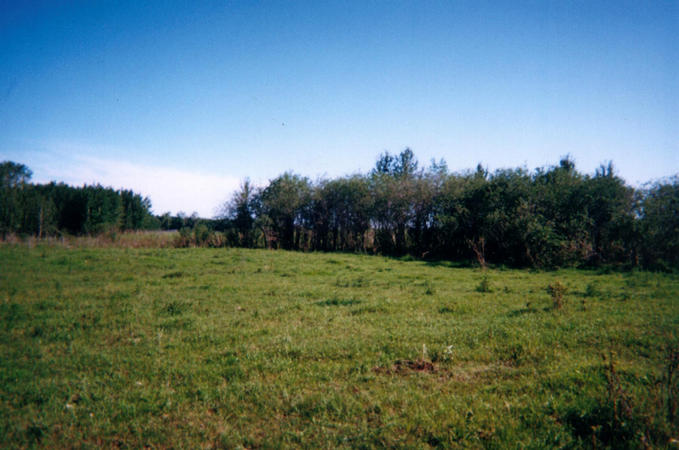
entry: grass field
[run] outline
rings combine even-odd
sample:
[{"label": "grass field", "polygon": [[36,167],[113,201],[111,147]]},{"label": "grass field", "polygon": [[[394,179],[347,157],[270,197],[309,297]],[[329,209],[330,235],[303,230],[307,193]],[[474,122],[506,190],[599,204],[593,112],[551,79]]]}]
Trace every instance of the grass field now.
[{"label": "grass field", "polygon": [[[371,256],[234,249],[131,249],[4,245],[0,251],[0,447],[262,447],[299,446],[311,448],[409,446],[517,448],[574,447],[672,447],[679,434],[677,401],[679,309],[679,280],[678,276],[639,272],[602,274],[592,271],[531,272],[524,270],[487,270]],[[566,286],[562,309],[556,308],[547,287]]]}]

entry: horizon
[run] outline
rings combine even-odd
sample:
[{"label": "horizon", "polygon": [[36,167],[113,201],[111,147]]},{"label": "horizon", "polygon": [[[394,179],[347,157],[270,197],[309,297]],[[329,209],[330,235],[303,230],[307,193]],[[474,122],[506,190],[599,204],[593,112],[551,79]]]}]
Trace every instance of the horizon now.
[{"label": "horizon", "polygon": [[72,2],[64,5],[43,2],[0,5],[0,158],[29,166],[37,183],[94,184],[129,189],[151,199],[154,213],[196,212],[210,218],[246,177],[260,185],[288,170],[314,179],[368,172],[382,152],[398,153],[409,146],[422,166],[443,158],[452,172],[471,170],[479,163],[491,170],[524,167],[530,170],[555,164],[569,154],[580,172],[590,174],[611,160],[618,176],[634,187],[679,173],[679,35],[679,2],[639,4],[633,2],[551,3],[400,2],[393,3],[241,2],[104,3]]}]

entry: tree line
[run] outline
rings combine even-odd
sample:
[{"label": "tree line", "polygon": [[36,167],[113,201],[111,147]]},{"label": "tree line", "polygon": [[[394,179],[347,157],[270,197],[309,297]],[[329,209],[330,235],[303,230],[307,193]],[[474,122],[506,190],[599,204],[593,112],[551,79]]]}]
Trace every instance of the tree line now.
[{"label": "tree line", "polygon": [[312,182],[309,178],[287,172],[273,179],[265,187],[255,187],[246,179],[224,207],[221,219],[230,244],[235,246],[278,248],[292,250],[366,252],[397,256],[476,261],[480,264],[503,264],[515,266],[546,267],[604,265],[666,269],[679,266],[679,176],[637,189],[632,188],[616,175],[612,164],[603,165],[592,175],[580,173],[568,156],[555,165],[530,171],[524,168],[502,169],[491,173],[480,165],[475,170],[452,174],[443,159],[421,169],[411,149],[407,149],[399,154],[382,153],[369,173]]},{"label": "tree line", "polygon": [[76,235],[85,234],[98,234],[104,232],[159,228],[159,221],[151,213],[151,200],[129,190],[116,190],[99,185],[74,187],[61,183],[37,184],[29,183],[33,172],[23,164],[8,161],[0,163],[0,236],[4,239],[8,234],[31,235],[42,237],[65,233]]},{"label": "tree line", "polygon": [[480,165],[474,170],[453,174],[442,159],[422,168],[409,148],[398,154],[382,153],[368,173],[314,181],[287,171],[259,188],[246,179],[214,220],[187,214],[152,216],[150,200],[130,191],[93,186],[73,187],[60,183],[30,184],[31,171],[22,164],[8,162],[0,163],[0,234],[3,238],[9,233],[43,236],[60,233],[95,234],[111,230],[180,229],[179,246],[204,245],[315,251],[365,252],[396,256],[411,255],[417,258],[474,261],[481,265],[498,264],[526,267],[599,266],[641,267],[664,270],[679,268],[679,175],[635,189],[616,174],[611,163],[600,166],[593,175],[580,173],[568,156],[555,165],[530,171],[524,168],[502,169],[490,172]]}]

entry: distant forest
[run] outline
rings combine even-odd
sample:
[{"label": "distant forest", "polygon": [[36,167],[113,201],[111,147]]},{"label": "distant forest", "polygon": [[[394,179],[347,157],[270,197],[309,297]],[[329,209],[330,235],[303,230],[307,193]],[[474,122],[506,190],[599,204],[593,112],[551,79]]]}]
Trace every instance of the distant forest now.
[{"label": "distant forest", "polygon": [[158,220],[150,214],[151,201],[129,190],[116,190],[98,185],[93,186],[73,187],[62,183],[30,184],[32,171],[23,164],[7,161],[0,164],[0,237],[5,238],[8,234],[29,235],[43,237],[67,233],[75,235],[88,234],[92,235],[115,230],[134,230],[160,228]]},{"label": "distant forest", "polygon": [[260,188],[245,180],[216,219],[202,219],[194,215],[151,215],[151,201],[131,191],[92,186],[73,187],[62,184],[30,184],[31,171],[22,164],[7,162],[1,163],[0,234],[45,236],[60,234],[95,234],[103,232],[148,229],[180,229],[177,246],[199,245],[280,248],[289,250],[362,252],[430,259],[441,259],[529,267],[597,266],[640,267],[657,270],[679,269],[679,175],[635,189],[616,175],[612,164],[603,165],[592,175],[580,173],[568,156],[554,166],[529,171],[525,168],[503,169],[491,173],[481,166],[463,173],[450,173],[443,159],[421,169],[411,149],[396,154],[382,153],[370,173],[316,181],[287,171]]}]

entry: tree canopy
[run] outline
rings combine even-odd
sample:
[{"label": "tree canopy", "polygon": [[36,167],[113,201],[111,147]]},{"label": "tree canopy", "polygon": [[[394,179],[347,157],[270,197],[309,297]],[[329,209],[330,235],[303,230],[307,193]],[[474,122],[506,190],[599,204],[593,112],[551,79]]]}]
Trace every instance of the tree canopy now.
[{"label": "tree canopy", "polygon": [[352,251],[476,261],[480,264],[506,264],[518,266],[547,267],[609,264],[623,266],[672,267],[678,264],[679,246],[679,190],[677,177],[642,189],[634,189],[617,176],[612,163],[604,164],[592,175],[580,173],[571,157],[562,158],[556,165],[529,171],[525,168],[503,169],[491,173],[480,164],[473,172],[449,173],[445,160],[434,161],[426,168],[420,166],[412,150],[406,149],[396,156],[386,152],[378,156],[374,167],[369,173],[312,182],[306,178],[287,172],[260,188],[247,187],[247,197],[242,189],[234,195],[231,204],[253,205],[244,212],[233,206],[224,217],[231,219],[241,238],[233,240],[232,245],[259,246],[297,250]]}]

